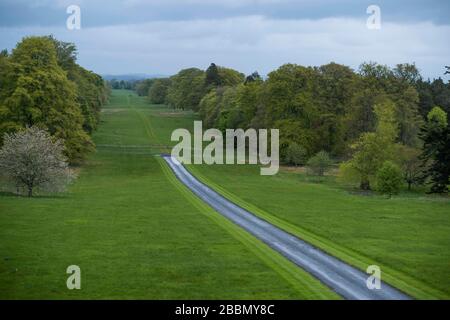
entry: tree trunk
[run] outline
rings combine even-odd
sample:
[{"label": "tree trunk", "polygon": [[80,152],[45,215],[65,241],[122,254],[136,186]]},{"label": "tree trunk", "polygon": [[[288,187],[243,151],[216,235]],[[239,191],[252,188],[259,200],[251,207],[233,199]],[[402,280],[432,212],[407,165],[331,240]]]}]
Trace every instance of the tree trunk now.
[{"label": "tree trunk", "polygon": [[33,193],[33,187],[32,186],[28,186],[28,197],[32,197]]},{"label": "tree trunk", "polygon": [[363,190],[371,190],[370,185],[370,183],[368,179],[362,179],[360,183],[360,188]]}]

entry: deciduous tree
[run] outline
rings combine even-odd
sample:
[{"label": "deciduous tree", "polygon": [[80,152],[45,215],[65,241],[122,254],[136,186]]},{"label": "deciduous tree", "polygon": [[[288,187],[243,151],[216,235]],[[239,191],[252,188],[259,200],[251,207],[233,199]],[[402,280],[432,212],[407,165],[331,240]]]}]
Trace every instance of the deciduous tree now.
[{"label": "deciduous tree", "polygon": [[381,103],[375,106],[375,111],[378,121],[376,131],[374,132],[363,133],[356,143],[352,145],[353,152],[353,157],[344,165],[347,169],[346,172],[351,172],[350,168],[358,174],[360,182],[360,188],[364,190],[371,190],[370,181],[374,176],[385,161],[391,159],[393,156],[394,144],[397,133],[397,129],[394,112],[396,106],[388,99]]},{"label": "deciduous tree", "polygon": [[162,78],[164,79],[155,79],[152,84],[148,91],[148,96],[150,103],[158,104],[162,104],[166,103],[167,97],[167,92],[170,85],[170,79],[166,78]]},{"label": "deciduous tree", "polygon": [[54,141],[48,132],[37,127],[31,127],[18,132],[9,134],[5,134],[3,147],[0,150],[0,163],[1,173],[11,182],[13,187],[16,192],[21,192],[23,189],[29,197],[32,197],[35,190],[56,192],[64,190],[67,185],[74,177],[68,166],[67,160],[63,153],[64,147],[63,142],[59,140]]},{"label": "deciduous tree", "polygon": [[1,126],[15,130],[29,126],[38,125],[48,130],[50,134],[64,141],[65,152],[71,162],[80,162],[89,151],[93,150],[93,144],[89,136],[83,129],[84,120],[80,106],[77,100],[77,85],[68,79],[66,73],[58,63],[57,52],[54,41],[47,37],[29,37],[23,39],[13,51],[10,57],[10,71],[6,76],[6,81],[10,84],[6,87],[0,89],[2,110],[0,117]]}]

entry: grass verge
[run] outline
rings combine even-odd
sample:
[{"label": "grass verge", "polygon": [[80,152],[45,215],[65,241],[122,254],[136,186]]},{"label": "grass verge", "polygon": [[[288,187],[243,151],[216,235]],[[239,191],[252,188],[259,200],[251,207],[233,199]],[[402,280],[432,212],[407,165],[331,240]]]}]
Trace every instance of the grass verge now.
[{"label": "grass verge", "polygon": [[[415,298],[422,299],[448,299],[449,295],[424,283],[409,275],[394,269],[390,266],[370,258],[348,248],[341,246],[299,226],[266,211],[255,205],[244,200],[228,190],[214,182],[201,173],[202,167],[190,165],[186,167],[201,181],[228,199],[258,216],[288,232],[304,240],[338,258],[364,271],[366,270],[369,265],[380,265],[382,272],[382,279],[393,286]],[[241,177],[241,182],[245,178]]]}]

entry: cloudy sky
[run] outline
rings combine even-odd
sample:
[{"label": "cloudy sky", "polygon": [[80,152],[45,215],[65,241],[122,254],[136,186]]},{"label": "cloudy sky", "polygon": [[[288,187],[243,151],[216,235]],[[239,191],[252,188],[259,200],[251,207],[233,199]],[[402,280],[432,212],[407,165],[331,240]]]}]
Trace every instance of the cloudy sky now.
[{"label": "cloudy sky", "polygon": [[[59,39],[76,43],[79,50],[79,62],[87,68],[103,74],[145,73],[170,75],[183,68],[194,66],[205,68],[212,62],[237,69],[247,74],[256,70],[265,74],[285,63],[295,63],[303,65],[321,65],[332,61],[356,68],[362,61],[374,61],[392,66],[398,63],[415,62],[425,77],[443,77],[444,65],[450,65],[450,0],[409,1],[381,0],[219,0],[111,0],[107,1],[91,0],[0,0],[0,48],[12,49],[21,38],[27,35],[40,35],[53,34]],[[70,30],[66,29],[67,7],[74,4],[81,7],[81,30]],[[378,5],[381,10],[381,30],[369,30],[365,24],[369,16],[366,11],[370,4]]]}]

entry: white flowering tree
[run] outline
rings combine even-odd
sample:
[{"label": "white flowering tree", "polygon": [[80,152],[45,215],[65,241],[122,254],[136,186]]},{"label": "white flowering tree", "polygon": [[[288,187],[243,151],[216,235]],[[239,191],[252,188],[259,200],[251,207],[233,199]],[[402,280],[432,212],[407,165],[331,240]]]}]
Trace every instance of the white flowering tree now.
[{"label": "white flowering tree", "polygon": [[23,193],[32,198],[34,190],[48,192],[59,192],[64,191],[66,187],[72,180],[74,176],[68,165],[67,160],[63,153],[64,147],[62,141],[58,140],[54,141],[48,132],[37,127],[30,127],[16,133],[5,134],[3,138],[3,145],[0,151],[0,173],[6,180],[10,182],[17,193]]}]

